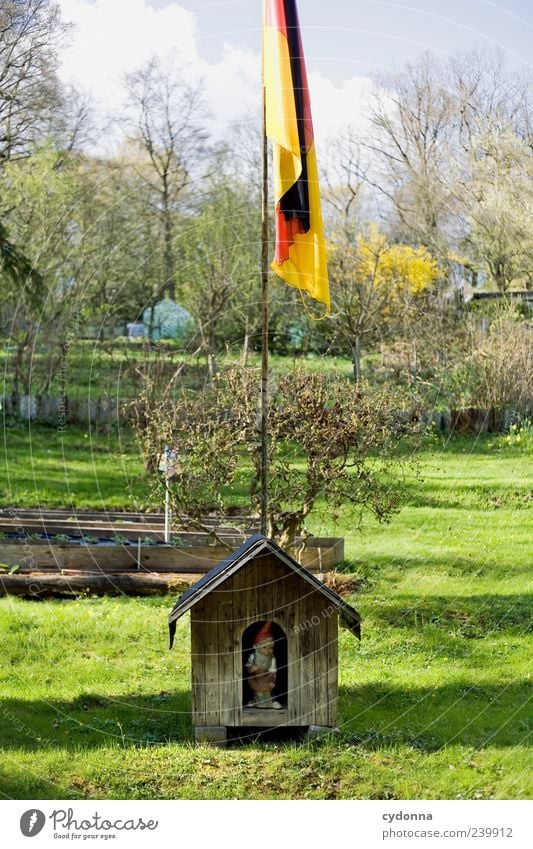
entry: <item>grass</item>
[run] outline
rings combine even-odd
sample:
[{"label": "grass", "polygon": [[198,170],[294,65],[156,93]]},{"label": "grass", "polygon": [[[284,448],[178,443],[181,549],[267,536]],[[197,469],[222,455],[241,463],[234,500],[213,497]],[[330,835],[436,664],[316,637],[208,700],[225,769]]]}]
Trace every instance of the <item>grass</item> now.
[{"label": "grass", "polygon": [[[118,398],[122,400],[133,399],[137,396],[139,383],[137,370],[142,363],[157,356],[154,352],[147,352],[145,346],[125,338],[119,338],[114,340],[72,340],[67,357],[48,390],[49,395],[65,394],[71,398],[80,399],[106,397]],[[298,356],[272,355],[269,361],[274,372],[290,370],[295,363],[303,364],[312,371],[332,372],[351,377],[353,366],[347,357],[333,357],[310,353]],[[166,341],[162,350],[170,371],[180,363],[186,365],[182,375],[183,385],[196,388],[203,385],[207,378],[207,366],[205,355],[195,356]],[[31,359],[33,394],[40,394],[39,387],[45,384],[50,365],[50,351],[47,345],[38,345]],[[13,390],[12,376],[15,348],[5,340],[0,340],[0,372],[2,376],[0,395],[10,395]],[[241,354],[240,343],[229,348],[229,353],[221,353],[218,358],[219,367],[234,366],[240,363]],[[252,351],[249,356],[248,364],[252,367],[260,368],[260,354]]]},{"label": "grass", "polygon": [[[410,502],[386,527],[369,522],[363,535],[352,529],[350,515],[335,529],[321,512],[313,519],[315,532],[344,532],[348,567],[366,580],[362,591],[353,601],[364,617],[362,643],[340,631],[340,738],[320,744],[249,745],[221,751],[191,744],[188,621],[180,621],[174,650],[168,652],[166,622],[170,599],[111,598],[42,603],[0,599],[1,660],[0,665],[0,792],[13,798],[526,798],[530,793],[530,642],[529,570],[533,535],[531,444],[507,446],[504,439],[435,441],[422,455],[422,483],[411,485]],[[84,438],[84,431],[69,431],[65,456],[45,429],[33,429],[30,462],[24,452],[24,433],[15,429],[8,438],[9,503],[67,504],[73,479],[78,506],[129,506],[132,485],[141,488],[139,459],[130,456],[131,446],[113,435]]]},{"label": "grass", "polygon": [[56,428],[29,424],[25,425],[18,424],[4,429],[3,451],[0,455],[0,480],[5,481],[0,494],[0,506],[51,507],[106,509],[137,509],[146,504],[148,488],[142,474],[143,469],[142,460],[128,431],[117,434],[113,429],[106,433],[70,425],[62,434]]}]

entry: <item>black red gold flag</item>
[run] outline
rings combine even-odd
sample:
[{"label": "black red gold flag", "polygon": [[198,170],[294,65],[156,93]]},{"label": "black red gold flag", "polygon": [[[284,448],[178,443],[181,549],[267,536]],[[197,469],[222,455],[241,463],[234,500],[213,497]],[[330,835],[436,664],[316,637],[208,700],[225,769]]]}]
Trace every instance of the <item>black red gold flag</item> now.
[{"label": "black red gold flag", "polygon": [[276,244],[272,270],[286,282],[325,304],[328,311],[330,306],[326,248],[324,240],[316,157],[308,84],[296,4],[296,0],[263,0],[263,81],[265,92],[266,134],[273,144]]}]

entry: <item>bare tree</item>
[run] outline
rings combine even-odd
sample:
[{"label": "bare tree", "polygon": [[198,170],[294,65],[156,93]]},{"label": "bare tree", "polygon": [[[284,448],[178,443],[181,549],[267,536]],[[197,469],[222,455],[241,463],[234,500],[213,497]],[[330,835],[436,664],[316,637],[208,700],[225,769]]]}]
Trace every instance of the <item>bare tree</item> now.
[{"label": "bare tree", "polygon": [[505,292],[517,284],[529,289],[533,287],[533,238],[531,227],[533,212],[533,152],[526,143],[511,131],[502,128],[496,132],[494,130],[478,134],[473,143],[470,159],[469,178],[464,184],[464,203],[469,229],[464,241],[464,248],[493,285],[501,292]]},{"label": "bare tree", "polygon": [[250,190],[260,202],[262,179],[262,158],[261,115],[259,111],[246,109],[237,121],[232,122],[225,137],[222,166],[229,177],[240,182],[246,182]]},{"label": "bare tree", "polygon": [[333,242],[329,263],[333,302],[337,329],[352,355],[354,380],[359,383],[361,376],[361,350],[363,343],[380,339],[399,329],[406,323],[415,303],[420,302],[420,297],[430,290],[438,276],[438,267],[433,257],[425,248],[414,249],[408,245],[392,244],[373,224],[366,234],[360,233],[356,236],[344,234]]},{"label": "bare tree", "polygon": [[390,297],[390,293],[387,287],[378,284],[380,260],[388,249],[385,241],[378,241],[374,248],[366,279],[357,280],[356,271],[360,264],[356,242],[343,234],[340,241],[335,244],[331,253],[329,265],[333,304],[337,329],[341,336],[344,344],[348,346],[352,356],[354,382],[359,383],[361,379],[361,350],[363,344],[371,339],[375,340],[384,327],[384,323],[380,321]]},{"label": "bare tree", "polygon": [[370,114],[372,129],[364,145],[373,158],[374,167],[366,177],[388,200],[394,213],[393,220],[397,237],[406,240],[415,240],[429,248],[442,262],[446,255],[446,245],[443,236],[453,208],[453,175],[449,172],[453,161],[450,146],[450,126],[453,120],[453,108],[451,100],[434,57],[427,53],[414,63],[407,64],[400,72],[389,72],[379,75]]},{"label": "bare tree", "polygon": [[532,72],[511,70],[506,66],[505,57],[501,48],[477,48],[471,51],[457,53],[450,58],[446,71],[447,85],[454,104],[456,119],[455,127],[461,149],[469,153],[475,145],[477,136],[491,129],[508,130],[522,138],[527,138],[527,128],[531,126],[531,96]]},{"label": "bare tree", "polygon": [[203,81],[191,82],[187,76],[186,68],[170,60],[166,62],[154,56],[143,68],[126,76],[126,86],[129,100],[128,121],[134,142],[147,158],[149,168],[142,169],[142,178],[151,196],[151,209],[160,221],[164,259],[164,274],[163,287],[169,297],[174,298],[176,281],[175,240],[175,220],[181,203],[194,175],[200,172],[206,149],[207,135],[205,127],[206,113],[203,100]]},{"label": "bare tree", "polygon": [[[54,112],[62,103],[62,88],[56,75],[57,61],[57,50],[68,28],[61,22],[58,5],[50,0],[3,0],[0,6],[0,169],[13,159],[27,156],[33,143],[39,138],[54,119]],[[9,238],[7,214],[4,208],[0,228],[0,271],[33,302],[41,296],[42,279],[23,250]]]},{"label": "bare tree", "polygon": [[246,358],[247,338],[256,308],[259,255],[258,235],[260,231],[258,209],[246,194],[245,188],[230,186],[224,181],[217,180],[213,184],[200,215],[194,217],[182,240],[182,265],[180,271],[180,288],[184,303],[196,319],[207,359],[209,377],[212,382],[216,372],[216,351],[220,346],[223,322],[244,325],[244,345],[243,362]]},{"label": "bare tree", "polygon": [[43,134],[43,130],[53,119],[54,112],[62,101],[62,88],[56,74],[57,61],[57,50],[68,28],[61,21],[58,5],[50,0],[3,0],[0,6],[0,165],[13,158],[27,155],[31,144]]},{"label": "bare tree", "polygon": [[63,88],[61,102],[57,104],[48,126],[44,128],[55,142],[60,150],[67,156],[73,153],[81,153],[95,141],[98,133],[102,129],[97,127],[94,121],[94,106],[91,94],[73,86],[67,86]]},{"label": "bare tree", "polygon": [[[494,135],[511,133],[531,145],[531,74],[509,70],[500,51],[479,49],[466,53],[458,53],[444,63],[429,53],[399,70],[378,75],[370,116],[372,129],[363,143],[371,158],[371,166],[362,176],[388,200],[392,214],[390,221],[393,233],[399,239],[415,241],[428,247],[444,269],[451,253],[459,249],[472,226],[472,201],[476,201],[471,175],[480,153],[480,138],[490,132]],[[468,185],[470,197],[463,189]]]},{"label": "bare tree", "polygon": [[348,127],[340,134],[331,139],[328,145],[331,165],[325,176],[325,181],[327,188],[324,198],[326,205],[332,208],[328,223],[330,229],[336,232],[340,229],[347,234],[351,233],[357,224],[357,219],[361,211],[361,204],[365,186],[364,174],[366,169],[363,160],[360,141],[354,128]]}]

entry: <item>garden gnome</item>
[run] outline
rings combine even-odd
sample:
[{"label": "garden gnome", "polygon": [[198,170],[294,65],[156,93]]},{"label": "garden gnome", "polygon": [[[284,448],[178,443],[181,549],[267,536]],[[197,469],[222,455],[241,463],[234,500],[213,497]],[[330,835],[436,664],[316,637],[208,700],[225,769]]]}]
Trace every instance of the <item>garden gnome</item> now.
[{"label": "garden gnome", "polygon": [[245,666],[248,676],[248,682],[253,692],[253,698],[248,707],[281,709],[282,705],[278,702],[272,699],[272,692],[275,686],[277,667],[274,652],[274,640],[272,632],[272,621],[266,621],[261,627],[255,637],[253,647],[253,651],[249,656]]}]

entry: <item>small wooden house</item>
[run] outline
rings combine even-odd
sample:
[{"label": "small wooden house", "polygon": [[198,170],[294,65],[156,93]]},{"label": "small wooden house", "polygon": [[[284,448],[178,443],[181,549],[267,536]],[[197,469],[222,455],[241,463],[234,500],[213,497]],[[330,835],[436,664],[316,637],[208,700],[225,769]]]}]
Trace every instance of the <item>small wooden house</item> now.
[{"label": "small wooden house", "polygon": [[191,611],[192,674],[192,718],[196,739],[224,743],[228,728],[306,727],[312,730],[336,728],[337,720],[337,653],[339,616],[356,636],[360,638],[360,616],[350,605],[273,542],[261,535],[255,535],[198,581],[179,598],[169,617],[170,643],[172,647],[178,619],[187,611]]}]

